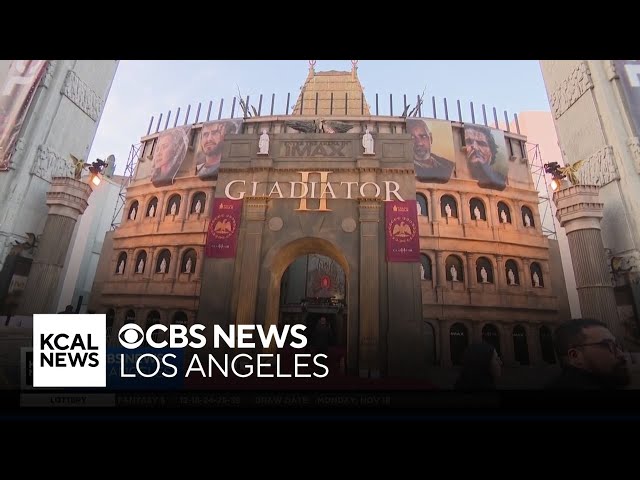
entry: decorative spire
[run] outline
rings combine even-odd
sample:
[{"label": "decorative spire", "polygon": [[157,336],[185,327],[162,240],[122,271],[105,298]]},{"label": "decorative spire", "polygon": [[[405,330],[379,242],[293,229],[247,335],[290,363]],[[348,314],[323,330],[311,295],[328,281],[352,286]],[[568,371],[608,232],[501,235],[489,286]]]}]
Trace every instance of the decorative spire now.
[{"label": "decorative spire", "polygon": [[309,77],[313,77],[315,74],[314,65],[315,67],[316,61],[317,60],[309,60]]},{"label": "decorative spire", "polygon": [[354,79],[354,81],[357,77],[357,68],[358,60],[351,60],[352,66],[352,79]]}]

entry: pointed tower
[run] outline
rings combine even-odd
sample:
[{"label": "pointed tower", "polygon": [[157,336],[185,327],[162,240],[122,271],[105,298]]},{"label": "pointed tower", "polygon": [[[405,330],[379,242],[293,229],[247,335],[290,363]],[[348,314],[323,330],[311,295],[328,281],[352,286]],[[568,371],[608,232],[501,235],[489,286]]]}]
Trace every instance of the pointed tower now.
[{"label": "pointed tower", "polygon": [[369,106],[364,97],[363,89],[357,75],[357,60],[352,60],[352,71],[338,71],[334,70],[323,72],[315,72],[316,60],[310,60],[309,65],[309,73],[292,112],[293,115],[316,116],[370,116]]}]

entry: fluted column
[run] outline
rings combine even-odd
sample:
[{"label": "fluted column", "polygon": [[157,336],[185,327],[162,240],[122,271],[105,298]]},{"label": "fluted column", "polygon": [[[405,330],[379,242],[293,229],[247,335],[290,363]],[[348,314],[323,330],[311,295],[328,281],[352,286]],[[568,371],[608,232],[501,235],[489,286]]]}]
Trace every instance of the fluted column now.
[{"label": "fluted column", "polygon": [[237,325],[255,323],[255,314],[259,275],[261,244],[267,205],[265,198],[247,198],[245,207],[246,227],[244,245],[241,262],[240,289],[242,293],[238,302],[236,320]]},{"label": "fluted column", "polygon": [[431,188],[430,190],[429,188],[430,198],[430,220],[432,223],[437,221],[439,217],[439,206],[437,203],[436,198],[436,194],[435,190]]},{"label": "fluted column", "polygon": [[46,203],[49,209],[43,233],[39,242],[18,312],[22,314],[55,313],[56,295],[58,285],[77,219],[85,210],[88,205],[88,199],[92,192],[91,186],[83,181],[67,177],[54,177],[47,195]]},{"label": "fluted column", "polygon": [[471,289],[472,288],[477,287],[477,281],[475,269],[474,255],[468,251],[466,254],[466,262],[467,270],[466,274],[467,278],[466,284],[467,288]]},{"label": "fluted column", "polygon": [[470,219],[470,215],[468,201],[468,195],[465,193],[460,193],[460,207],[459,209],[461,217],[460,218],[462,224],[467,224]]},{"label": "fluted column", "polygon": [[505,270],[503,262],[503,258],[501,255],[497,255],[496,258],[497,269],[494,276],[494,280],[496,283],[498,290],[502,289],[506,285],[505,276]]},{"label": "fluted column", "polygon": [[603,205],[599,198],[599,187],[590,185],[566,186],[553,193],[553,200],[557,207],[556,216],[565,229],[571,254],[580,304],[583,317],[601,320],[606,324],[619,341],[623,341],[624,331],[618,316],[614,292],[609,273],[600,227],[600,220],[603,215]]},{"label": "fluted column", "polygon": [[379,228],[381,203],[373,200],[361,200],[359,205],[360,223],[360,325],[359,352],[359,368],[361,376],[377,375],[380,370],[380,361],[378,357],[379,333],[379,304],[370,300],[379,298],[380,294],[379,289]]},{"label": "fluted column", "polygon": [[449,322],[443,321],[440,322],[440,342],[441,346],[440,350],[441,354],[440,359],[440,365],[443,367],[450,367],[452,364],[451,360],[450,345],[450,327]]},{"label": "fluted column", "polygon": [[437,282],[436,287],[446,287],[445,261],[443,252],[437,250],[436,255],[436,278]]}]

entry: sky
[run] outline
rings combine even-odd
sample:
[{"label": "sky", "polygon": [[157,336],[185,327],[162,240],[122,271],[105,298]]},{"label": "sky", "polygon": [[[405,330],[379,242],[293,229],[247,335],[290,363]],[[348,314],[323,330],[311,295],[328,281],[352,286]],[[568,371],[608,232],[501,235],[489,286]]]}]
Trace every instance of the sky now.
[{"label": "sky", "polygon": [[[210,60],[124,60],[119,63],[89,155],[91,161],[113,154],[116,158],[116,173],[122,175],[133,144],[138,144],[141,137],[146,135],[151,117],[154,117],[152,133],[156,127],[159,115],[163,113],[162,126],[163,130],[168,110],[172,111],[170,125],[174,123],[177,108],[181,109],[179,125],[184,123],[187,106],[191,105],[189,124],[194,122],[198,103],[202,103],[199,122],[206,118],[209,101],[213,100],[211,119],[217,118],[220,99],[224,98],[223,117],[229,118],[232,99],[240,91],[243,97],[250,96],[250,103],[257,107],[259,95],[263,95],[262,114],[270,109],[272,93],[276,96],[274,114],[283,114],[286,108],[287,92],[291,94],[290,108],[294,103],[308,74],[309,60],[214,61]],[[393,95],[394,115],[402,114],[403,94],[407,94],[407,103],[415,104],[416,96],[425,92],[425,104],[431,117],[431,95],[436,97],[439,119],[443,113],[442,98],[447,97],[450,118],[457,119],[455,101],[460,99],[463,111],[463,120],[468,121],[469,102],[473,102],[477,122],[481,124],[481,105],[486,104],[488,116],[492,116],[490,107],[496,107],[500,120],[505,109],[512,121],[513,114],[525,111],[550,111],[549,104],[538,61],[426,60],[409,61],[359,60],[358,75],[373,115],[375,111],[375,93],[379,95],[379,114],[389,115],[389,94]],[[332,70],[351,71],[351,60],[316,60],[315,72]]]}]

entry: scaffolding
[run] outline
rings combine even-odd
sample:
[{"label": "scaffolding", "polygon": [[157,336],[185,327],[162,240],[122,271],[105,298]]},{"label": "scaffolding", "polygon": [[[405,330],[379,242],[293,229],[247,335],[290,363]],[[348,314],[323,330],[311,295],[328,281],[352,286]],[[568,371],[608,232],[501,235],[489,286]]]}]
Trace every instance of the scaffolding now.
[{"label": "scaffolding", "polygon": [[136,145],[132,144],[125,169],[123,175],[123,177],[111,222],[111,231],[115,230],[120,225],[120,221],[123,209],[126,202],[126,190],[131,182],[132,181],[136,166],[144,143],[140,143]]},{"label": "scaffolding", "polygon": [[554,216],[551,199],[545,175],[544,164],[538,143],[537,144],[526,142],[527,156],[534,185],[538,193],[539,200],[538,205],[541,221],[542,234],[551,239],[557,240],[556,226]]}]

